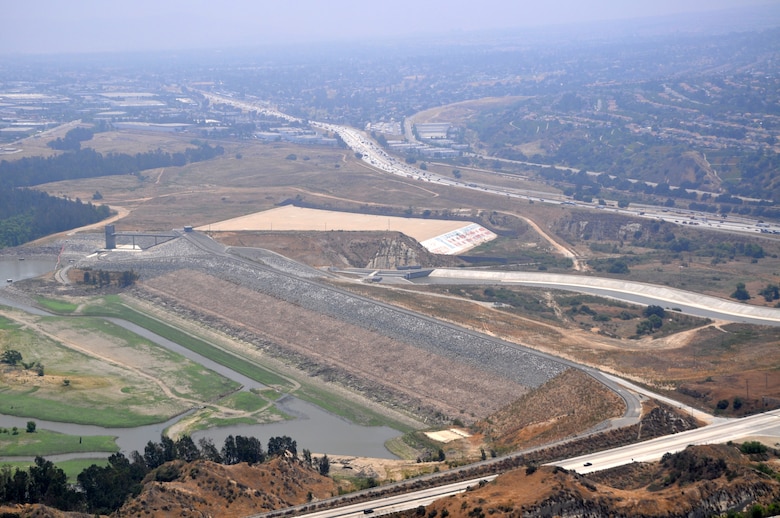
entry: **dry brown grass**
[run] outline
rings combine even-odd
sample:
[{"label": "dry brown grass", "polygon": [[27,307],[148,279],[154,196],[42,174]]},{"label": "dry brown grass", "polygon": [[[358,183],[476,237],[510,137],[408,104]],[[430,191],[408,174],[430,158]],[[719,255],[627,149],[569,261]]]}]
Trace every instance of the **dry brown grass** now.
[{"label": "dry brown grass", "polygon": [[115,153],[124,153],[133,155],[159,149],[166,153],[176,153],[192,147],[191,137],[185,137],[172,133],[149,131],[123,131],[96,132],[92,139],[82,143],[82,147],[89,147],[102,154]]},{"label": "dry brown grass", "polygon": [[338,495],[337,486],[333,479],[319,475],[313,469],[304,467],[298,462],[278,458],[262,464],[251,466],[244,463],[233,465],[223,465],[201,460],[186,464],[177,461],[179,476],[174,482],[153,482],[153,473],[148,477],[140,494],[125,504],[118,513],[122,516],[143,516],[163,518],[196,514],[200,516],[242,517],[305,503],[309,494],[316,500]]},{"label": "dry brown grass", "polygon": [[503,96],[463,101],[433,108],[414,114],[413,119],[414,123],[455,122],[463,121],[472,117],[487,108],[505,106],[530,98],[522,96]]},{"label": "dry brown grass", "polygon": [[78,122],[72,122],[48,130],[43,133],[31,136],[8,144],[4,144],[3,147],[9,147],[20,150],[10,155],[3,155],[2,159],[11,161],[22,158],[38,156],[47,157],[61,153],[48,147],[47,143],[58,138],[62,138],[69,130],[79,126]]},{"label": "dry brown grass", "polygon": [[625,410],[625,405],[619,397],[593,378],[578,370],[570,369],[493,414],[489,418],[477,424],[477,428],[485,435],[490,444],[501,450],[513,451],[543,444],[569,437],[609,419],[622,416]]},{"label": "dry brown grass", "polygon": [[[147,171],[139,178],[128,175],[51,183],[40,187],[52,194],[90,200],[97,190],[103,195],[102,204],[125,207],[132,213],[117,224],[117,230],[167,230],[185,225],[200,226],[268,209],[285,200],[298,197],[316,202],[326,208],[350,207],[354,209],[365,203],[402,208],[415,207],[445,208],[452,204],[438,200],[442,191],[458,191],[376,172],[343,150],[254,143],[225,143],[225,157],[184,166]],[[286,160],[288,154],[297,154],[298,160]],[[234,157],[239,153],[243,156],[240,160]]]}]

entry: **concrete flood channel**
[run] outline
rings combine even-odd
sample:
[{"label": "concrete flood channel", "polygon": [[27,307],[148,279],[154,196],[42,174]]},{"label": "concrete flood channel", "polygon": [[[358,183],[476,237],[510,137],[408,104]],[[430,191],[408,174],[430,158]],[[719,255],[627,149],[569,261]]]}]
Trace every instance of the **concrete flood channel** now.
[{"label": "concrete flood channel", "polygon": [[[385,448],[384,443],[391,438],[398,436],[400,432],[389,427],[370,427],[357,425],[292,396],[285,396],[276,403],[276,407],[293,419],[267,424],[226,426],[196,432],[191,436],[196,443],[203,437],[209,437],[219,449],[229,435],[253,436],[265,443],[271,436],[288,436],[296,441],[299,450],[306,448],[315,453],[386,458],[397,458]],[[17,427],[24,431],[27,421],[35,421],[37,427],[76,436],[107,435],[118,437],[116,441],[122,453],[128,455],[133,451],[142,452],[149,441],[159,442],[162,432],[188,414],[177,416],[165,422],[134,428],[110,428],[42,420],[31,417],[20,417],[0,414],[0,426],[6,428]],[[181,355],[217,373],[242,384],[241,390],[264,388],[262,384],[134,324],[120,319],[107,318],[112,322],[158,345]],[[51,271],[52,265],[50,261],[39,261],[34,268],[32,260],[23,272],[19,270],[19,263],[28,261],[0,261],[0,276],[15,274],[14,281],[37,276]],[[56,461],[80,458],[106,458],[108,453],[75,453],[47,456],[48,460]],[[0,304],[14,307],[39,315],[49,315],[40,309],[23,305],[4,297],[0,287]],[[25,457],[0,457],[0,461],[31,460]]]}]

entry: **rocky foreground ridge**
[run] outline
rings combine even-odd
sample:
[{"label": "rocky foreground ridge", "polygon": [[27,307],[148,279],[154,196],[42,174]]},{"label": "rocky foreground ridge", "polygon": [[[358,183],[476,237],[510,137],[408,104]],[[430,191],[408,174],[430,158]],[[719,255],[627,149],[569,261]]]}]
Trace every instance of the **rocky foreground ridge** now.
[{"label": "rocky foreground ridge", "polygon": [[749,516],[769,516],[780,507],[780,463],[775,452],[756,455],[743,455],[736,445],[692,446],[677,454],[667,454],[662,461],[655,463],[638,463],[588,475],[549,466],[520,468],[500,476],[493,482],[464,493],[436,501],[425,509],[406,512],[400,516],[457,517],[477,518],[487,516],[586,518],[594,517],[637,518],[673,517],[700,518],[750,511]]}]

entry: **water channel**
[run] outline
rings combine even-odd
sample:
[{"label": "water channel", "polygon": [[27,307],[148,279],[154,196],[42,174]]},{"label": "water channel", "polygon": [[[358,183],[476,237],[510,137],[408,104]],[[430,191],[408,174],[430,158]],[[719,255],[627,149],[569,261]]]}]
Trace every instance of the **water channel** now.
[{"label": "water channel", "polygon": [[[264,442],[274,436],[289,436],[297,442],[299,451],[306,448],[315,453],[327,453],[333,455],[348,455],[384,458],[396,458],[383,446],[387,440],[399,435],[399,431],[386,427],[370,427],[357,425],[325,411],[314,405],[288,395],[276,404],[277,408],[294,419],[268,424],[226,426],[193,433],[193,438],[196,442],[203,437],[211,438],[219,449],[228,435],[254,436]],[[148,441],[158,442],[164,430],[184,416],[178,416],[166,422],[134,428],[113,428],[48,421],[27,417],[19,417],[0,414],[0,427],[25,429],[27,421],[34,420],[38,428],[52,430],[72,435],[116,435],[119,448],[126,456],[133,451],[142,452]],[[111,321],[157,344],[185,357],[241,384],[243,390],[263,387],[258,382],[246,377],[132,323],[112,318]],[[41,275],[51,271],[55,263],[50,260],[15,259],[0,259],[0,277],[16,281]],[[47,313],[3,297],[5,283],[0,289],[0,304],[11,306],[40,315]],[[106,454],[85,453],[46,457],[53,461],[77,458],[92,458],[106,456]]]}]

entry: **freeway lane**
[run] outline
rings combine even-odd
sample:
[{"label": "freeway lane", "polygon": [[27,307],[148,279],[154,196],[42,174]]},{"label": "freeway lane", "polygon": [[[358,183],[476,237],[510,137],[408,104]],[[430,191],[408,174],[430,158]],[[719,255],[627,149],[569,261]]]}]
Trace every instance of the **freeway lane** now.
[{"label": "freeway lane", "polygon": [[[724,443],[730,440],[741,440],[770,431],[775,435],[780,435],[780,409],[744,418],[728,420],[697,429],[615,449],[568,459],[548,464],[585,474],[635,462],[659,461],[665,453],[672,453],[684,450],[689,445],[715,443]],[[298,516],[305,516],[311,518],[349,518],[370,515],[381,515],[427,505],[436,500],[465,491],[470,486],[477,486],[482,480],[493,481],[498,475],[494,474],[464,481],[387,497],[377,497],[371,500],[311,513],[306,513],[308,506],[301,506],[284,510]],[[265,514],[279,517],[280,511]],[[367,496],[380,489],[366,491]],[[521,455],[525,452],[517,452],[512,455]]]},{"label": "freeway lane", "polygon": [[348,518],[369,515],[373,516],[387,514],[415,508],[419,506],[425,506],[441,498],[464,492],[470,487],[479,485],[481,481],[488,482],[494,480],[498,475],[492,475],[426,489],[408,493],[379,498],[371,501],[348,505],[326,510],[296,515],[311,518]]},{"label": "freeway lane", "polygon": [[[776,435],[780,435],[780,409],[740,419],[734,419],[693,430],[615,449],[568,459],[548,464],[585,474],[635,462],[659,461],[664,454],[678,452],[693,444],[723,443],[732,440],[739,440],[771,430]],[[322,511],[306,513],[307,506],[300,506],[286,510],[297,516],[305,516],[309,518],[350,518],[369,515],[381,515],[415,508],[421,505],[425,506],[436,500],[465,491],[470,486],[477,486],[482,480],[493,481],[498,475],[494,474],[465,481],[388,497],[379,497],[375,499]],[[278,516],[279,511],[266,514]],[[522,455],[522,451],[514,455]]]},{"label": "freeway lane", "polygon": [[[362,161],[383,172],[419,181],[434,182],[443,185],[475,190],[506,197],[558,205],[567,205],[583,209],[606,209],[629,216],[654,220],[660,220],[681,225],[694,225],[706,230],[721,231],[736,233],[760,233],[763,238],[775,234],[765,227],[758,227],[759,221],[733,215],[725,219],[713,215],[680,208],[671,209],[645,205],[619,208],[612,201],[610,207],[579,201],[574,201],[563,195],[493,185],[488,183],[480,184],[461,182],[455,179],[415,167],[390,155],[375,141],[364,132],[352,127],[310,120],[306,122],[313,128],[337,133],[343,141],[351,150],[360,155]],[[258,100],[250,101],[199,91],[212,102],[228,104],[247,112],[255,112],[293,122],[305,122],[300,119],[278,111],[269,104]],[[548,165],[481,156],[480,158],[537,167],[549,167]],[[563,170],[574,170],[564,166],[551,166]]]},{"label": "freeway lane", "polygon": [[751,436],[759,435],[770,430],[780,431],[780,409],[747,417],[709,425],[701,428],[659,438],[619,448],[581,456],[549,464],[585,474],[635,462],[659,461],[665,453],[673,453],[681,451],[690,445],[698,445],[741,440]]},{"label": "freeway lane", "polygon": [[[477,190],[496,195],[557,205],[567,205],[583,209],[606,209],[606,206],[574,200],[562,195],[541,193],[537,191],[484,184],[467,183],[412,166],[390,155],[365,133],[350,127],[313,121],[308,121],[310,126],[337,133],[349,148],[360,155],[363,161],[384,172],[408,178],[468,189]],[[732,217],[726,220],[691,210],[676,208],[673,213],[668,209],[644,205],[639,205],[632,209],[609,207],[612,211],[634,217],[698,226],[703,229],[725,231],[737,233],[756,233],[763,230],[757,226],[758,221],[739,217]],[[542,164],[519,163],[529,165],[542,166]],[[504,159],[505,162],[514,162]],[[562,169],[568,168],[557,166]]]}]

